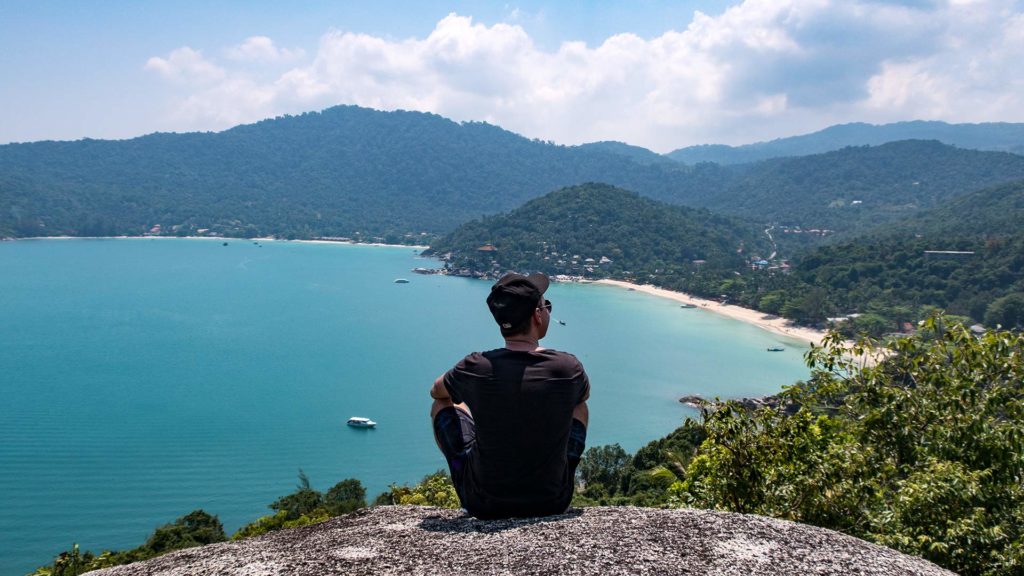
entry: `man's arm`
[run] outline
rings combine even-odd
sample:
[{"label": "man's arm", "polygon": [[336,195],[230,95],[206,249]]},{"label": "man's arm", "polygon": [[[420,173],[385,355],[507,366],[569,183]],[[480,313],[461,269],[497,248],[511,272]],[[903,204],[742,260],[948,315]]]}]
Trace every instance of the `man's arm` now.
[{"label": "man's arm", "polygon": [[451,397],[443,383],[443,375],[436,379],[430,389],[430,397],[437,400],[449,399]]},{"label": "man's arm", "polygon": [[436,416],[439,411],[448,407],[454,406],[469,414],[469,409],[464,403],[460,404],[454,404],[452,399],[447,389],[444,385],[444,374],[436,379],[430,390],[430,396],[434,399],[430,413],[432,419]]},{"label": "man's arm", "polygon": [[589,424],[589,409],[586,401],[582,401],[574,407],[572,416],[574,420],[579,420],[586,428]]},{"label": "man's arm", "polygon": [[587,381],[587,387],[583,397],[580,401],[574,408],[572,417],[576,420],[579,420],[585,427],[589,425],[589,409],[586,402],[589,399],[590,393],[589,381]]}]

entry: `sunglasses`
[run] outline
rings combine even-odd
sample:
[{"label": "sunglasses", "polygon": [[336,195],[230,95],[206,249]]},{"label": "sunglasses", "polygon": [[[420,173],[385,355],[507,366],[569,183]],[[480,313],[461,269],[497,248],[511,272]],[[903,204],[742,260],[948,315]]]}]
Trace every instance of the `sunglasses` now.
[{"label": "sunglasses", "polygon": [[542,308],[547,310],[549,314],[551,313],[552,309],[552,304],[549,300],[545,299],[542,305],[538,306],[538,310]]}]

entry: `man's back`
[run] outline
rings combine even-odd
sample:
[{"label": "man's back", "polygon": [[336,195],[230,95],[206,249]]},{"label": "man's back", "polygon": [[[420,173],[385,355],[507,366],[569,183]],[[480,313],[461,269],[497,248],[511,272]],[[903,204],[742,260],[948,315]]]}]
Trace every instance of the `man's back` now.
[{"label": "man's back", "polygon": [[455,403],[466,403],[476,424],[476,454],[470,460],[464,483],[467,498],[483,508],[534,506],[564,510],[572,496],[574,467],[568,466],[567,453],[574,408],[586,398],[590,386],[586,374],[574,355],[553,350],[515,351],[503,348],[483,353],[471,353],[444,376],[444,384]]},{"label": "man's back", "polygon": [[433,398],[431,413],[435,438],[447,461],[462,506],[479,519],[553,515],[564,512],[572,499],[575,470],[585,445],[589,412],[586,402],[589,396],[589,381],[579,361],[570,354],[542,348],[538,343],[548,332],[553,304],[544,297],[550,280],[540,272],[525,276],[510,272],[494,283],[486,302],[505,340],[505,348],[471,354],[433,382],[429,395]]}]

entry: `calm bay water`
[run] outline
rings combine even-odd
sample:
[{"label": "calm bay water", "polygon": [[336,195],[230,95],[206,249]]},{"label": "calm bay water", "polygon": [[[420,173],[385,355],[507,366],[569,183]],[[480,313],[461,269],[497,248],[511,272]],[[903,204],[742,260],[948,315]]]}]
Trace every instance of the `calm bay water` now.
[{"label": "calm bay water", "polygon": [[[498,347],[502,342],[483,302],[490,283],[454,277],[412,275],[411,267],[437,265],[406,248],[240,241],[128,239],[0,242],[0,491],[0,574],[24,574],[77,541],[84,549],[123,549],[141,544],[154,528],[199,507],[219,515],[229,533],[268,511],[266,504],[294,489],[301,468],[321,491],[346,477],[360,478],[371,499],[391,483],[410,483],[445,465],[430,436],[428,388],[433,379],[469,351]],[[676,401],[684,394],[730,397],[768,394],[807,375],[799,345],[744,324],[658,298],[607,286],[554,284],[548,293],[556,320],[544,345],[574,352],[586,366],[592,382],[590,446],[617,442],[630,451],[671,431],[693,412]],[[343,424],[352,415],[369,416],[380,423],[377,430],[355,430]],[[766,347],[786,345],[786,352],[767,354]]]}]

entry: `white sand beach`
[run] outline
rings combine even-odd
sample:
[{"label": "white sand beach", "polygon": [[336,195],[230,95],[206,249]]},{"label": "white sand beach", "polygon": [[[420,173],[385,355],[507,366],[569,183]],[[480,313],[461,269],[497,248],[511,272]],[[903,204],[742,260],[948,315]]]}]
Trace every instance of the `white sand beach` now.
[{"label": "white sand beach", "polygon": [[716,301],[696,297],[685,293],[668,290],[649,285],[639,285],[623,281],[611,280],[599,280],[594,283],[611,285],[673,300],[685,304],[693,305],[701,309],[732,318],[758,327],[771,332],[798,340],[810,344],[819,344],[826,334],[824,331],[797,326],[787,319],[767,314],[762,312],[733,305],[722,305]]}]

